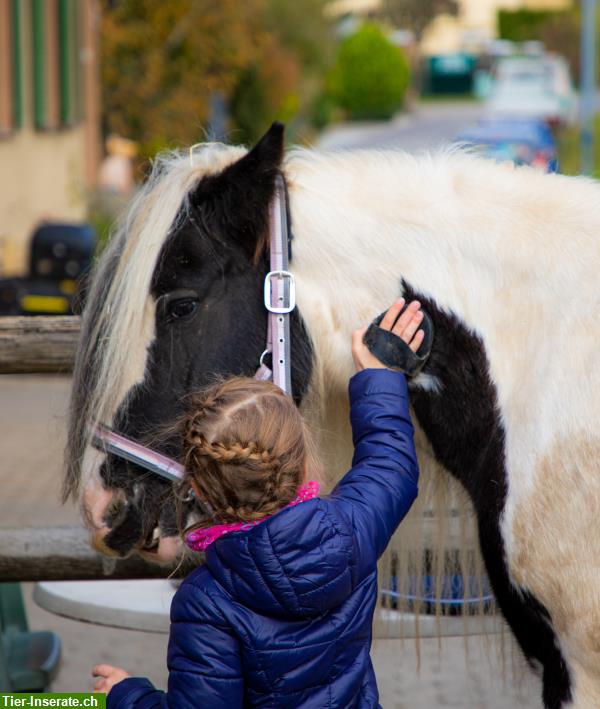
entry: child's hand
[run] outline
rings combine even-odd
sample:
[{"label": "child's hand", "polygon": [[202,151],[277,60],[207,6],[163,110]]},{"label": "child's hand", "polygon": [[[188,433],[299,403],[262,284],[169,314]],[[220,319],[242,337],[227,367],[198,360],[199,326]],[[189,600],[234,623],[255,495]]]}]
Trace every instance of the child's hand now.
[{"label": "child's hand", "polygon": [[[399,318],[398,316],[405,303],[404,298],[399,298],[389,309],[383,318],[379,326],[383,329],[391,331],[405,342],[413,352],[417,351],[424,338],[424,331],[418,329],[423,319],[423,315],[420,309],[420,302],[412,301]],[[379,361],[369,350],[363,342],[363,337],[368,327],[368,325],[353,332],[352,339],[352,353],[357,371],[369,368],[385,368],[384,364]]]},{"label": "child's hand", "polygon": [[122,669],[105,664],[98,664],[92,670],[92,675],[99,678],[94,685],[94,692],[101,692],[107,694],[110,692],[113,686],[131,675]]}]

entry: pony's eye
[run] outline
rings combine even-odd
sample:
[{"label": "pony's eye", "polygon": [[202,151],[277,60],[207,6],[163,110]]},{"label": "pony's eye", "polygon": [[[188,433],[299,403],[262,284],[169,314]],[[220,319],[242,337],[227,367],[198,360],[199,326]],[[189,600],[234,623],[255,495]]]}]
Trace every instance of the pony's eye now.
[{"label": "pony's eye", "polygon": [[170,302],[167,307],[167,313],[169,318],[173,320],[181,319],[189,317],[195,313],[198,306],[198,302],[196,299],[188,298],[184,298]]}]

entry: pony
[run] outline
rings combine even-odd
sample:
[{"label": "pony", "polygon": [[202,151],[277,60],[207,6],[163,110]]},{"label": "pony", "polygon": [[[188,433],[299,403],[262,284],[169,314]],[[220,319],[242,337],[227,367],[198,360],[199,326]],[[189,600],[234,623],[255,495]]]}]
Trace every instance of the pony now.
[{"label": "pony", "polygon": [[[290,268],[296,280],[297,306],[291,317],[293,397],[311,419],[322,421],[325,444],[340,468],[349,460],[346,387],[353,370],[349,344],[351,331],[372,319],[399,295],[420,300],[435,326],[432,355],[410,386],[425,496],[431,467],[470,499],[483,561],[499,608],[530,665],[541,674],[544,706],[600,707],[600,437],[595,424],[600,412],[599,322],[594,309],[600,301],[600,186],[588,179],[542,174],[530,168],[498,164],[456,148],[416,156],[397,151],[322,152],[298,148],[284,151],[284,127],[275,123],[253,148],[207,143],[191,153],[160,156],[96,268],[88,298],[74,372],[64,494],[78,498],[95,547],[110,555],[136,552],[161,562],[174,557],[178,548],[173,486],[123,461],[90,452],[88,424],[100,421],[133,438],[151,442],[156,430],[182,412],[187,395],[218,374],[254,375],[266,340],[267,319],[261,294],[268,265],[268,214],[278,174],[285,178],[293,236]],[[158,436],[156,445],[168,455],[178,455],[178,441]]]}]

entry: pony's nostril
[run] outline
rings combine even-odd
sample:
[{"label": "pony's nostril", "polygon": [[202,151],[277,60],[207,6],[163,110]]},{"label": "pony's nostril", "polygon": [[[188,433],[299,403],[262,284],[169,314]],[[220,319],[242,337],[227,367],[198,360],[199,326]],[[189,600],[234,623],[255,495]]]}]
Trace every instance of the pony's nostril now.
[{"label": "pony's nostril", "polygon": [[114,496],[107,508],[104,516],[104,520],[107,526],[112,529],[118,526],[123,522],[127,515],[128,507],[127,501],[116,496]]},{"label": "pony's nostril", "polygon": [[155,551],[158,547],[160,543],[160,531],[158,526],[155,526],[152,531],[143,542],[139,548],[149,551]]}]

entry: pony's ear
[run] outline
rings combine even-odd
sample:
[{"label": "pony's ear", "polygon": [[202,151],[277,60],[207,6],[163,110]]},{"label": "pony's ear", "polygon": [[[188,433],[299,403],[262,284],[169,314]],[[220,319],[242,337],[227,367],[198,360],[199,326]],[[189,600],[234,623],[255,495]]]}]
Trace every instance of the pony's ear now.
[{"label": "pony's ear", "polygon": [[263,174],[270,171],[277,172],[280,168],[283,156],[284,148],[284,139],[285,125],[279,122],[274,122],[269,129],[252,149],[241,159],[230,168],[246,171],[257,171]]},{"label": "pony's ear", "polygon": [[284,127],[282,123],[275,122],[252,149],[243,157],[216,175],[203,178],[194,193],[193,200],[201,208],[203,204],[212,206],[210,210],[223,230],[226,237],[234,239],[247,250],[255,260],[266,244],[268,228],[268,209],[275,190],[275,180],[280,171],[284,152]]}]

